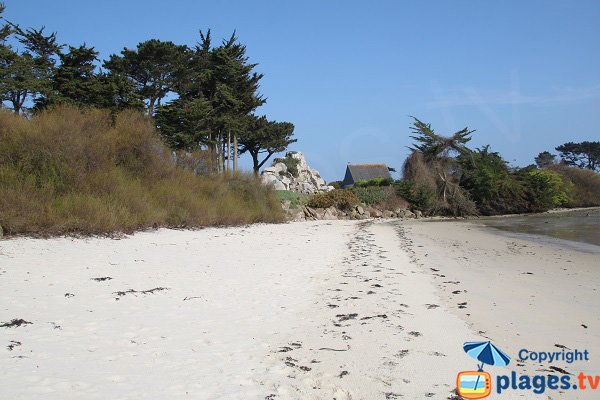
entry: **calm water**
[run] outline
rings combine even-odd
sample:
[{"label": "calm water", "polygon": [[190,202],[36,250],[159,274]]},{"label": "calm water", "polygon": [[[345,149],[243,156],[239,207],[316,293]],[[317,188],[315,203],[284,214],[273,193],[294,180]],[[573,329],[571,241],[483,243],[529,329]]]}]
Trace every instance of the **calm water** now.
[{"label": "calm water", "polygon": [[600,209],[577,211],[565,213],[554,213],[523,216],[481,219],[484,224],[503,230],[518,233],[541,235],[548,236],[570,241],[586,243],[600,246]]}]

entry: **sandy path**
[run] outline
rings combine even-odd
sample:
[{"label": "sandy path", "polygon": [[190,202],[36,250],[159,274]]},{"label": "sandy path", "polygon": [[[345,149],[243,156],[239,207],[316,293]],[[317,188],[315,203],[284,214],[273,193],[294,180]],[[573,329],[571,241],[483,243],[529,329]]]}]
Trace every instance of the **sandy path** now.
[{"label": "sandy path", "polygon": [[286,366],[277,375],[269,373],[259,382],[270,388],[272,399],[373,399],[426,398],[445,399],[454,387],[453,382],[457,372],[456,357],[463,357],[461,345],[465,339],[474,338],[464,322],[447,312],[437,299],[431,277],[411,262],[410,253],[404,251],[396,228],[392,224],[366,222],[358,225],[358,229],[347,244],[349,250],[344,258],[330,270],[318,277],[321,294],[311,310],[312,319],[306,324],[293,329],[286,342],[281,342],[278,353],[269,357]]}]

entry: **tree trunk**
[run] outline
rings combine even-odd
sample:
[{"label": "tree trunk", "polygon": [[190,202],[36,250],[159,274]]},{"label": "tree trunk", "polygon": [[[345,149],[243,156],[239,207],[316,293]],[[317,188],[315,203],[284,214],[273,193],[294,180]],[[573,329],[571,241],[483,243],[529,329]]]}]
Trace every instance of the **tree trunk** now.
[{"label": "tree trunk", "polygon": [[231,133],[229,129],[228,133],[227,142],[227,168],[226,168],[228,176],[230,173],[230,167],[231,149]]},{"label": "tree trunk", "polygon": [[233,140],[233,153],[234,151],[233,158],[233,168],[234,174],[236,174],[238,169],[238,148],[237,133],[234,133]]}]

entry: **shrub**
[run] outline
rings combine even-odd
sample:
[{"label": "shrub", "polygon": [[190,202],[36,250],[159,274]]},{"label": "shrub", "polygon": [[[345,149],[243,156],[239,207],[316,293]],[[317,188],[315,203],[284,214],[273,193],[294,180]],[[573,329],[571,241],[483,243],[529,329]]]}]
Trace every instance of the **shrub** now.
[{"label": "shrub", "polygon": [[333,187],[335,189],[341,189],[342,181],[332,181],[334,182],[330,182],[329,185]]},{"label": "shrub", "polygon": [[360,202],[366,205],[375,205],[380,203],[386,199],[388,195],[381,187],[376,187],[355,187],[350,190],[356,195]]},{"label": "shrub", "polygon": [[354,186],[360,188],[377,186],[375,187],[385,186],[389,186],[393,184],[393,178],[388,178],[379,177],[369,180],[360,180],[356,182]]},{"label": "shrub", "polygon": [[360,201],[352,191],[347,189],[341,189],[339,190],[334,190],[327,192],[317,193],[307,202],[307,206],[315,208],[327,208],[333,206],[341,210],[349,210],[360,203]]},{"label": "shrub", "polygon": [[288,172],[289,173],[294,177],[298,177],[299,172],[298,169],[298,165],[300,161],[301,160],[291,157],[292,156],[290,155],[294,153],[289,152],[284,158],[278,158],[274,159],[274,163],[282,163],[287,166],[286,167]]},{"label": "shrub", "polygon": [[283,220],[283,213],[272,190],[263,186],[252,176],[242,175],[231,178],[199,176],[174,165],[170,153],[160,140],[150,119],[138,112],[127,111],[115,116],[114,123],[110,111],[91,110],[84,113],[74,108],[61,107],[45,111],[28,120],[5,111],[0,112],[0,224],[7,234],[66,234],[70,233],[101,234],[132,231],[157,226],[167,227],[241,224],[261,221],[274,222]]},{"label": "shrub", "polygon": [[282,203],[287,200],[291,201],[290,202],[290,208],[295,209],[301,206],[306,203],[308,197],[307,195],[296,192],[284,190],[277,190],[276,193],[278,200]]},{"label": "shrub", "polygon": [[436,202],[437,193],[435,189],[425,184],[416,184],[412,181],[408,180],[400,180],[395,185],[397,194],[408,201],[412,206],[428,214],[433,208]]},{"label": "shrub", "polygon": [[583,207],[600,206],[600,174],[588,169],[583,169],[558,164],[548,168],[557,173],[562,177],[563,181],[572,183],[572,189],[569,195],[569,199],[564,205],[567,207]]},{"label": "shrub", "polygon": [[573,184],[569,182],[565,183],[557,172],[546,170],[541,170],[536,169],[520,173],[525,183],[525,191],[529,204],[530,211],[538,212],[547,210],[553,207],[562,205],[568,202],[569,198],[569,193]]}]

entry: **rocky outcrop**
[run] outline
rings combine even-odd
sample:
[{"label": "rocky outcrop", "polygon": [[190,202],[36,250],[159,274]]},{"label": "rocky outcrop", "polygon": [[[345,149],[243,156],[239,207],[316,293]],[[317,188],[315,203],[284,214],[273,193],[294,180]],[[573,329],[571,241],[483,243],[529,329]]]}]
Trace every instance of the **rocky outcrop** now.
[{"label": "rocky outcrop", "polygon": [[287,209],[284,205],[284,208],[292,221],[319,220],[331,220],[348,219],[355,220],[387,218],[412,219],[420,217],[420,212],[414,213],[406,209],[398,209],[393,211],[389,210],[381,210],[372,207],[365,209],[360,206],[355,206],[350,210],[343,211],[334,207],[324,208],[314,208],[305,206],[295,209]]},{"label": "rocky outcrop", "polygon": [[328,186],[317,171],[309,166],[306,161],[303,154],[299,152],[288,152],[283,159],[275,159],[270,167],[264,169],[261,174],[261,180],[266,184],[270,184],[277,190],[287,190],[305,194],[310,194],[333,190],[333,186]]}]

